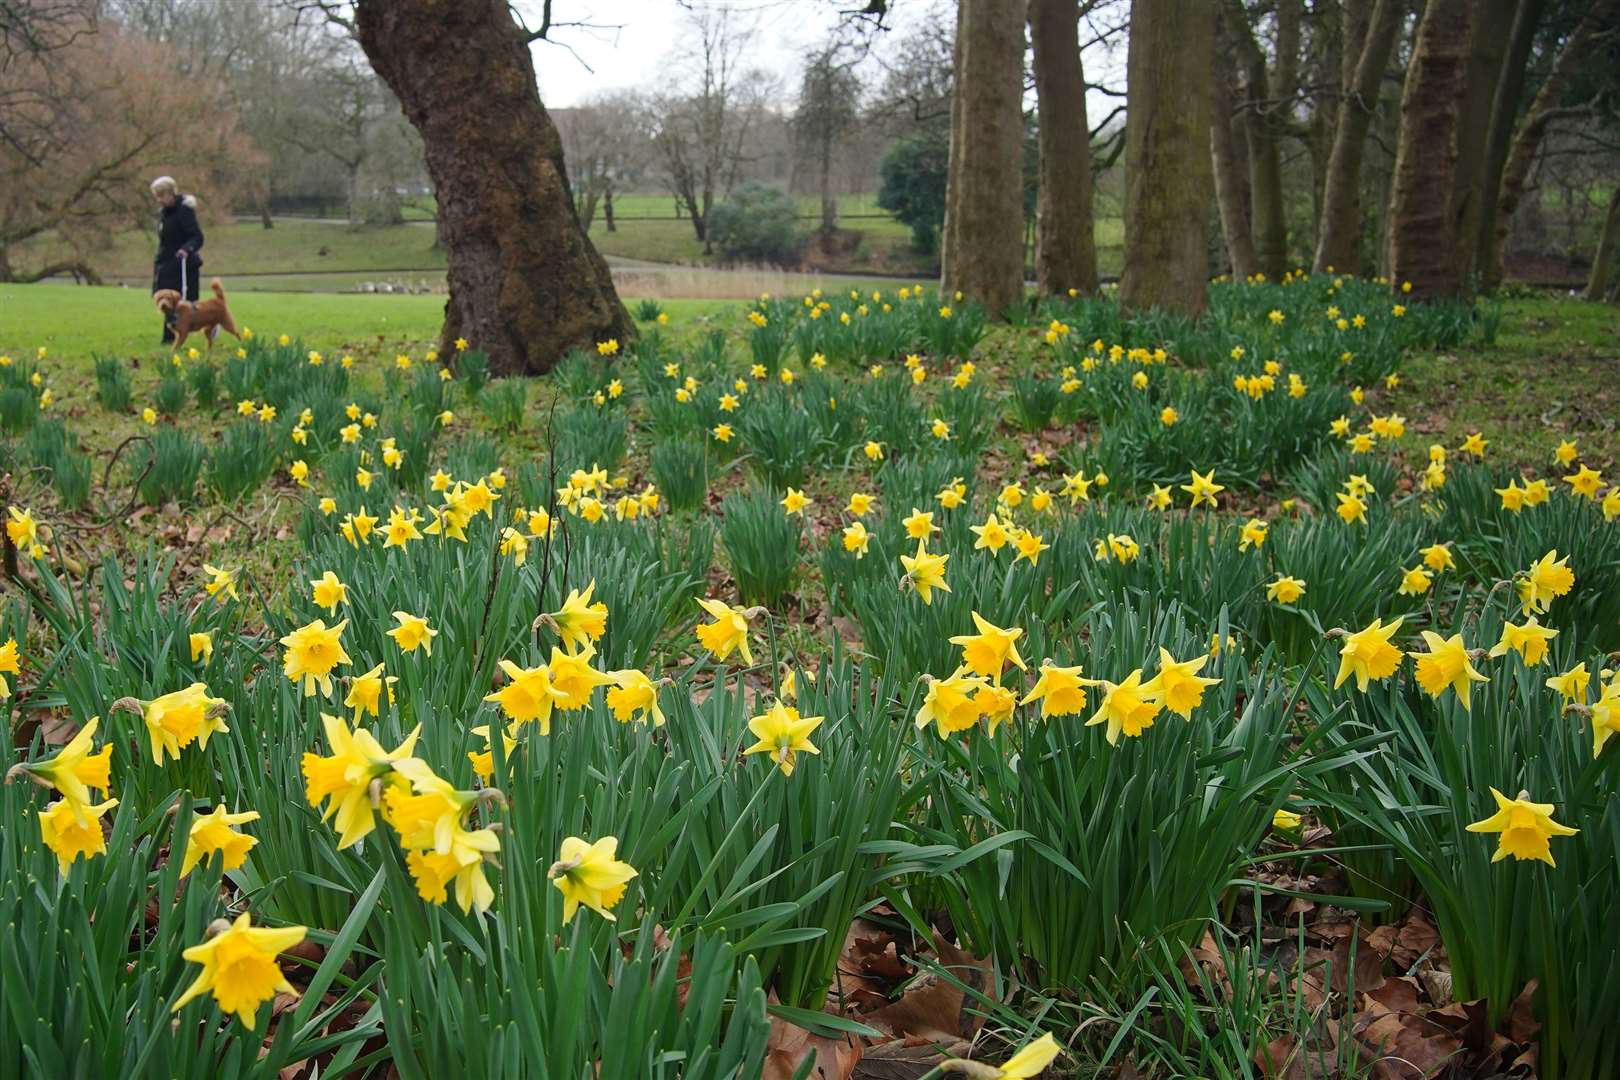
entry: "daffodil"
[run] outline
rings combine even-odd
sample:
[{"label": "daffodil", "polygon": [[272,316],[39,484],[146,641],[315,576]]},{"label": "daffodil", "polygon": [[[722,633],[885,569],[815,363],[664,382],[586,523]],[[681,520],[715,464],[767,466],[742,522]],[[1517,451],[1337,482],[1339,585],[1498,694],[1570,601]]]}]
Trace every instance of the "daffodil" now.
[{"label": "daffodil", "polygon": [[61,876],[67,877],[73,864],[80,856],[87,860],[106,851],[105,835],[100,818],[119,804],[117,799],[110,799],[98,804],[75,804],[72,800],[62,799],[50,804],[38,817],[42,840],[57,857]]},{"label": "daffodil", "polygon": [[181,954],[185,960],[202,965],[203,970],[170,1009],[176,1011],[205,992],[211,992],[222,1012],[237,1014],[248,1030],[255,1030],[259,1007],[279,993],[297,994],[296,988],[286,980],[277,962],[277,955],[305,940],[306,928],[299,926],[280,928],[257,928],[252,926],[249,913],[244,912],[235,921],[200,944],[185,949]]},{"label": "daffodil", "polygon": [[622,899],[629,881],[639,873],[629,864],[616,858],[618,840],[613,837],[604,837],[593,844],[572,835],[562,842],[559,859],[549,869],[548,876],[564,898],[563,922],[568,923],[581,905],[588,907],[610,921],[616,921],[610,909]]},{"label": "daffodil", "polygon": [[1455,568],[1455,563],[1448,544],[1443,543],[1436,543],[1421,550],[1424,560],[1424,564],[1431,570],[1437,573]]},{"label": "daffodil", "polygon": [[327,610],[329,614],[335,614],[337,606],[347,600],[346,586],[339,580],[333,571],[327,569],[321,578],[310,581],[313,602],[318,606]]},{"label": "daffodil", "polygon": [[221,804],[208,814],[194,816],[188,836],[181,869],[182,876],[190,873],[197,863],[218,852],[224,872],[234,870],[242,866],[248,853],[258,842],[256,838],[236,831],[236,826],[259,820],[260,814],[254,811],[231,813]]},{"label": "daffodil", "polygon": [[581,651],[570,653],[556,647],[552,648],[548,665],[550,688],[557,707],[566,710],[576,710],[585,708],[594,690],[611,682],[610,678],[589,665],[595,651],[587,646]]},{"label": "daffodil", "polygon": [[1393,674],[1399,666],[1404,655],[1400,649],[1390,644],[1390,640],[1399,629],[1405,619],[1399,617],[1386,625],[1379,617],[1362,630],[1344,635],[1345,640],[1340,652],[1340,664],[1334,683],[1335,690],[1353,675],[1356,680],[1358,689],[1365,692],[1370,681],[1381,680]]},{"label": "daffodil", "polygon": [[1214,482],[1214,470],[1212,469],[1201,475],[1195,470],[1191,470],[1191,481],[1187,484],[1181,485],[1181,489],[1191,494],[1191,505],[1195,508],[1201,505],[1207,505],[1213,510],[1218,507],[1217,495],[1226,488]]},{"label": "daffodil", "polygon": [[222,699],[210,697],[205,683],[196,682],[182,690],[163,695],[148,702],[126,697],[114,702],[112,709],[135,712],[142,715],[150,741],[154,764],[162,766],[165,754],[174,760],[179,760],[180,751],[195,743],[203,750],[212,734],[230,732],[223,719],[231,707]]},{"label": "daffodil", "polygon": [[1422,565],[1417,565],[1405,571],[1397,591],[1401,595],[1415,596],[1424,594],[1429,590],[1432,584],[1432,574]]},{"label": "daffodil", "polygon": [[398,679],[393,676],[383,677],[384,664],[379,663],[366,672],[353,678],[344,701],[345,707],[354,709],[354,720],[357,724],[365,715],[379,716],[383,694],[386,688],[391,702],[393,693],[392,686]]},{"label": "daffodil", "polygon": [[1568,593],[1574,586],[1575,576],[1568,566],[1568,555],[1559,560],[1556,550],[1551,550],[1540,559],[1533,563],[1516,582],[1519,597],[1524,614],[1547,612],[1551,601]]},{"label": "daffodil", "polygon": [[325,802],[322,821],[335,817],[334,826],[339,834],[339,851],[366,837],[375,827],[373,812],[387,786],[407,782],[394,773],[395,765],[411,757],[420,729],[419,725],[392,751],[385,750],[370,732],[357,726],[352,731],[341,718],[323,713],[321,719],[331,753],[327,757],[307,751],[300,762],[308,801],[315,808]]},{"label": "daffodil", "polygon": [[318,685],[323,696],[330,697],[332,690],[331,672],[340,664],[348,664],[350,659],[341,642],[341,636],[348,623],[344,620],[329,628],[319,618],[280,639],[280,643],[285,646],[284,669],[287,678],[296,684],[302,681],[304,697],[313,696]]},{"label": "daffodil", "polygon": [[1266,596],[1268,600],[1282,604],[1293,604],[1306,592],[1306,582],[1290,576],[1281,575],[1276,579],[1266,585]]},{"label": "daffodil", "polygon": [[515,727],[528,723],[539,723],[542,735],[549,735],[551,718],[560,696],[551,684],[549,667],[543,665],[533,668],[522,668],[507,659],[498,664],[509,680],[504,687],[485,696],[484,700],[496,702]]},{"label": "daffodil", "polygon": [[753,660],[748,640],[749,622],[754,610],[735,607],[717,599],[698,598],[697,602],[714,621],[698,625],[695,632],[700,643],[719,660],[725,660],[733,650],[739,652],[745,664],[751,665]]},{"label": "daffodil", "polygon": [[1525,666],[1538,666],[1546,658],[1549,642],[1559,634],[1558,630],[1542,626],[1535,616],[1531,616],[1522,624],[1504,623],[1500,641],[1489,650],[1489,655],[1493,657],[1503,656],[1509,651],[1518,651]]},{"label": "daffodil", "polygon": [[975,550],[988,549],[993,553],[1001,550],[1011,539],[1011,532],[992,512],[983,524],[969,527],[977,538],[974,545]]},{"label": "daffodil", "polygon": [[1473,667],[1469,651],[1463,642],[1460,633],[1444,640],[1436,632],[1424,630],[1421,635],[1428,647],[1428,653],[1414,653],[1416,682],[1432,697],[1439,698],[1448,687],[1454,689],[1465,710],[1471,709],[1471,687],[1474,682],[1485,682],[1489,680]]},{"label": "daffodil", "polygon": [[109,741],[99,751],[92,753],[93,739],[99,725],[99,717],[92,717],[57,754],[34,762],[24,762],[14,766],[10,773],[20,773],[61,793],[64,802],[82,814],[90,804],[91,792],[98,791],[104,795],[110,793],[110,759],[113,747]]},{"label": "daffodil", "polygon": [[812,504],[812,500],[801,491],[789,486],[786,494],[780,502],[789,516],[802,514],[804,510]]},{"label": "daffodil", "polygon": [[600,639],[605,632],[609,609],[604,602],[591,602],[596,583],[593,578],[582,594],[577,589],[571,590],[560,609],[543,617],[555,630],[565,645],[572,650],[581,649]]},{"label": "daffodil", "polygon": [[1241,529],[1239,539],[1239,550],[1246,551],[1252,546],[1257,550],[1264,544],[1268,534],[1268,526],[1266,522],[1257,518],[1250,518]]},{"label": "daffodil", "polygon": [[797,709],[778,701],[770,710],[749,720],[749,728],[757,741],[745,750],[743,754],[767,753],[785,776],[791,776],[795,767],[796,755],[800,752],[819,754],[819,749],[812,744],[809,737],[824,721],[823,716],[801,717]]},{"label": "daffodil", "polygon": [[650,720],[654,728],[662,727],[667,720],[659,706],[657,684],[643,672],[637,669],[624,669],[606,673],[614,687],[606,692],[605,701],[615,719],[622,723]]},{"label": "daffodil", "polygon": [[1208,653],[1185,662],[1177,662],[1169,651],[1160,647],[1160,667],[1154,678],[1144,685],[1143,693],[1154,697],[1163,707],[1185,719],[1190,718],[1192,711],[1201,703],[1206,688],[1219,684],[1220,679],[1202,677],[1197,674],[1209,660]]},{"label": "daffodil", "polygon": [[236,571],[204,564],[202,570],[210,579],[203,585],[208,595],[222,602],[227,596],[231,599],[239,599],[236,587]]},{"label": "daffodil", "polygon": [[1493,787],[1489,790],[1497,806],[1497,813],[1466,826],[1467,831],[1478,833],[1497,833],[1501,835],[1491,861],[1496,862],[1510,855],[1517,860],[1535,859],[1556,867],[1550,848],[1550,838],[1574,836],[1579,830],[1561,825],[1552,819],[1553,804],[1530,803],[1528,793],[1521,791],[1517,798],[1510,799]]},{"label": "daffodil", "polygon": [[975,674],[992,679],[999,684],[1004,667],[1009,663],[1024,671],[1026,666],[1017,649],[1016,642],[1023,634],[1022,628],[1001,629],[990,623],[975,611],[971,614],[977,633],[952,636],[949,642],[962,647],[964,666]]},{"label": "daffodil", "polygon": [[396,611],[392,614],[399,625],[385,632],[392,637],[403,652],[410,653],[420,647],[428,657],[432,654],[432,639],[440,632],[430,627],[427,619],[402,611]]},{"label": "daffodil", "polygon": [[1132,671],[1122,683],[1117,684],[1104,680],[1099,683],[1102,690],[1102,702],[1085,726],[1107,724],[1105,736],[1110,745],[1116,745],[1121,734],[1131,737],[1139,737],[1152,723],[1164,705],[1152,688],[1144,686],[1142,682],[1142,670],[1138,668]]},{"label": "daffodil", "polygon": [[944,574],[946,562],[950,559],[949,554],[932,554],[927,551],[925,540],[919,539],[915,555],[910,556],[903,554],[899,556],[904,572],[901,583],[914,588],[925,604],[931,604],[932,590],[937,589],[944,592],[951,591]]},{"label": "daffodil", "polygon": [[1591,674],[1583,661],[1573,668],[1556,676],[1547,679],[1545,685],[1560,694],[1567,704],[1583,704],[1591,682]]},{"label": "daffodil", "polygon": [[948,738],[950,734],[970,728],[979,721],[983,702],[975,698],[977,691],[987,684],[982,677],[967,674],[967,669],[961,668],[945,679],[927,678],[928,688],[924,701],[915,718],[915,725],[919,730],[934,722],[939,738]]},{"label": "daffodil", "polygon": [[1049,660],[1043,662],[1039,670],[1039,676],[1034,686],[1018,703],[1025,705],[1038,701],[1040,705],[1040,717],[1046,719],[1055,716],[1074,715],[1083,711],[1087,703],[1086,686],[1091,684],[1082,678],[1082,665],[1066,667],[1055,665]]}]

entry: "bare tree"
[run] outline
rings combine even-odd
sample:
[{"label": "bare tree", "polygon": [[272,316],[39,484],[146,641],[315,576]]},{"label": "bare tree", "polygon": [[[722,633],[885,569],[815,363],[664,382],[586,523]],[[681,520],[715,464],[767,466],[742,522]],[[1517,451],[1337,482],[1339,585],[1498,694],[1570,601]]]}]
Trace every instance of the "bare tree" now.
[{"label": "bare tree", "polygon": [[798,157],[815,168],[821,207],[820,235],[824,244],[831,242],[836,229],[837,206],[832,179],[835,153],[850,136],[850,129],[858,115],[861,86],[850,61],[842,57],[835,44],[821,50],[808,58],[801,77],[799,100],[792,121]]},{"label": "bare tree", "polygon": [[695,73],[687,86],[653,97],[653,142],[667,186],[690,218],[696,237],[711,252],[707,222],[716,202],[728,195],[740,178],[748,140],[768,100],[769,80],[764,73],[743,67],[748,35],[734,31],[725,9],[692,9],[688,41],[670,67]]},{"label": "bare tree", "polygon": [[651,122],[646,102],[637,94],[622,91],[596,96],[579,107],[557,113],[557,124],[562,137],[577,211],[583,228],[589,231],[599,206],[603,212],[605,229],[615,232],[614,195],[638,181],[647,168],[653,152]]},{"label": "bare tree", "polygon": [[1036,213],[1036,276],[1041,292],[1056,296],[1071,288],[1090,294],[1098,289],[1098,271],[1094,229],[1092,170],[1085,81],[1078,35],[1079,6],[1075,0],[1030,0],[1028,14],[1039,114],[1039,183]]}]

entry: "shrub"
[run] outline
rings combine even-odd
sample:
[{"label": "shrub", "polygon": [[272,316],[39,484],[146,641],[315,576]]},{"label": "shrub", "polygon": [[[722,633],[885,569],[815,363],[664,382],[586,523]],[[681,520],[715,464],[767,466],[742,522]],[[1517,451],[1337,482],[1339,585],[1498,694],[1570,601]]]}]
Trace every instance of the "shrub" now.
[{"label": "shrub", "polygon": [[209,456],[207,467],[207,484],[222,502],[235,502],[248,496],[265,482],[275,469],[277,461],[270,445],[267,425],[255,421],[245,420],[231,424],[222,434],[219,443]]},{"label": "shrub", "polygon": [[726,258],[773,262],[783,262],[792,258],[797,248],[796,227],[797,207],[792,197],[782,190],[755,183],[747,183],[737,188],[729,198],[712,209],[709,222],[709,237]]},{"label": "shrub", "polygon": [[637,321],[647,322],[656,320],[663,311],[662,305],[656,299],[644,298],[638,302],[634,309],[634,315]]},{"label": "shrub", "polygon": [[617,469],[626,455],[629,436],[628,419],[622,411],[606,410],[586,405],[559,412],[552,420],[552,434],[554,450],[561,470],[565,473],[573,468],[598,465],[611,471]]},{"label": "shrub", "polygon": [[210,363],[204,362],[193,366],[186,375],[192,394],[199,409],[212,411],[218,402],[219,386],[218,369]]},{"label": "shrub", "polygon": [[141,502],[149,506],[161,506],[171,501],[183,505],[191,503],[207,453],[202,443],[190,435],[177,429],[165,427],[154,433],[132,460],[138,495]]},{"label": "shrub", "polygon": [[177,416],[184,408],[189,397],[188,389],[184,377],[177,371],[171,368],[166,370],[160,379],[154,398],[157,411],[167,417]]},{"label": "shrub", "polygon": [[527,403],[528,383],[524,378],[505,378],[493,382],[479,398],[480,407],[485,415],[496,428],[510,432],[516,431],[522,424]]}]

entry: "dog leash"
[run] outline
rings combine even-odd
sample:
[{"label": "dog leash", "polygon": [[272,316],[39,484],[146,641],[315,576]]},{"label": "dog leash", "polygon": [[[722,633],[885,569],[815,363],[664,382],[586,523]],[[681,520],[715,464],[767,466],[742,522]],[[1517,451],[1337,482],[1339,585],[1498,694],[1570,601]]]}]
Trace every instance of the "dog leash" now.
[{"label": "dog leash", "polygon": [[188,289],[187,282],[187,259],[184,253],[181,253],[180,258],[181,294],[181,301],[188,299],[187,294]]}]

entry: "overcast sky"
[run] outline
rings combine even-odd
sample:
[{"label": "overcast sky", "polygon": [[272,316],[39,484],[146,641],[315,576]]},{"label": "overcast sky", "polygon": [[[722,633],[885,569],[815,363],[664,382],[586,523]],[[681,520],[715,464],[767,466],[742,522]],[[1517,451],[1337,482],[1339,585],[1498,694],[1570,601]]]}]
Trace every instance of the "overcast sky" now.
[{"label": "overcast sky", "polygon": [[[575,106],[594,94],[619,89],[648,88],[666,83],[665,63],[691,20],[691,10],[727,10],[738,27],[755,27],[749,64],[778,74],[788,95],[795,93],[804,57],[826,39],[841,20],[840,11],[864,7],[862,0],[684,0],[553,0],[553,21],[596,23],[598,27],[560,27],[552,33],[558,43],[536,42],[532,48],[543,102],[552,108]],[[879,53],[934,11],[953,12],[953,0],[890,0],[885,30],[876,38],[875,49]],[[1113,79],[1123,88],[1124,48],[1114,50],[1094,49],[1085,53],[1088,79]],[[1095,93],[1088,102],[1094,125],[1113,104]],[[519,0],[518,7],[538,26],[540,0]],[[879,78],[875,68],[866,74],[873,83]]]}]

